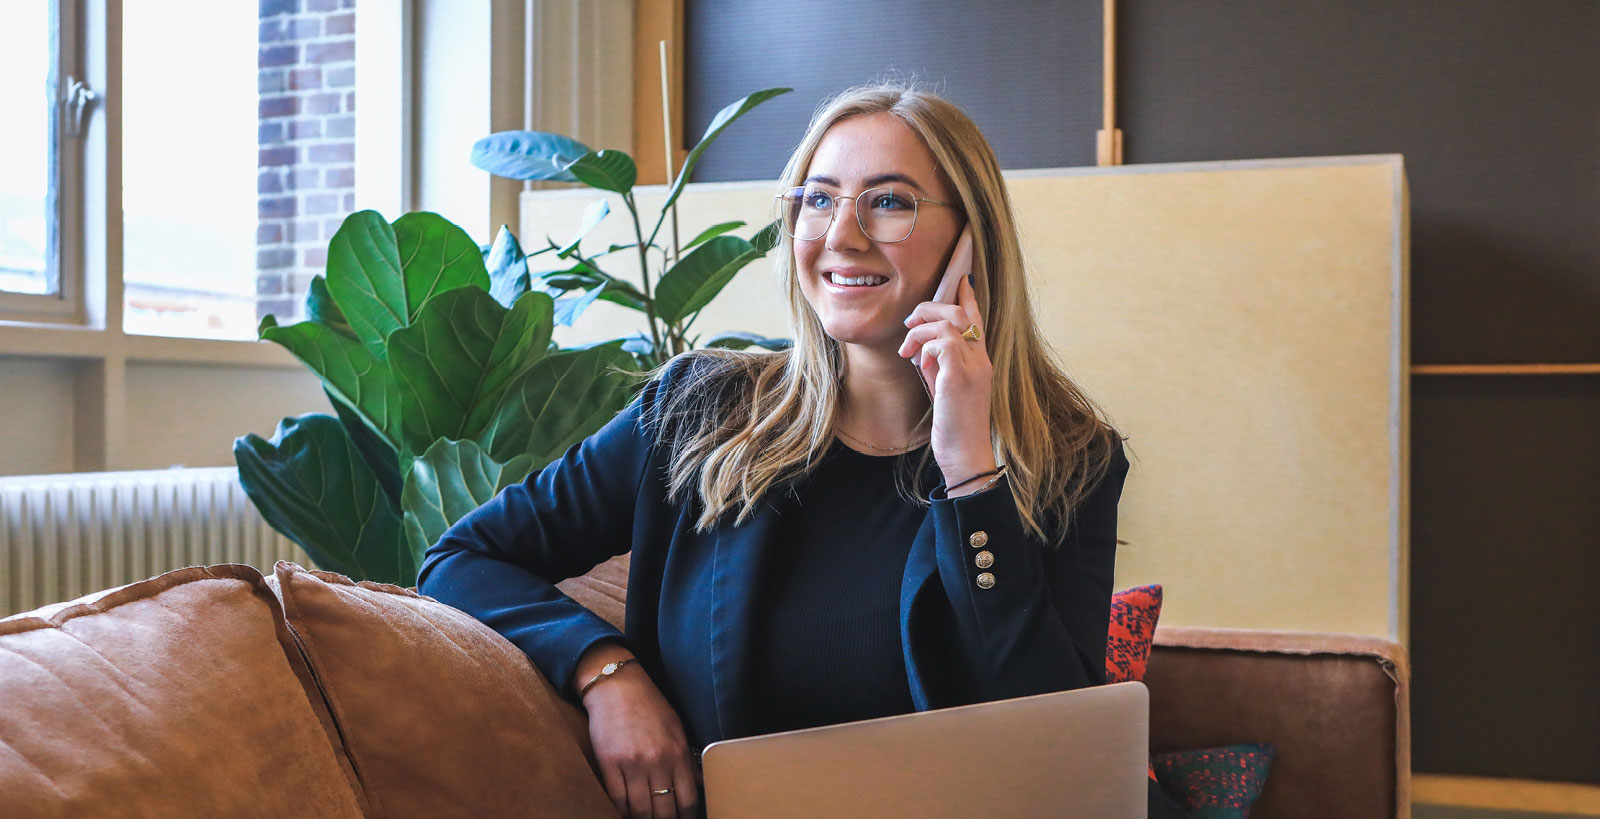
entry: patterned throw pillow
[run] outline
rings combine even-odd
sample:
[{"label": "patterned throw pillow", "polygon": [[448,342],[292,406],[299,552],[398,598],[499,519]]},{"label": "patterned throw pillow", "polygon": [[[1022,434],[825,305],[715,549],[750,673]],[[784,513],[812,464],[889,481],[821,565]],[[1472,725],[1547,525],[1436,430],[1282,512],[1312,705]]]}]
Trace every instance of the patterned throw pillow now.
[{"label": "patterned throw pillow", "polygon": [[1114,593],[1112,600],[1107,642],[1106,661],[1107,683],[1142,681],[1147,665],[1154,633],[1162,606],[1163,594],[1161,585],[1147,585]]},{"label": "patterned throw pillow", "polygon": [[1247,744],[1155,755],[1152,761],[1158,781],[1188,812],[1191,819],[1248,819],[1250,809],[1262,792],[1276,750],[1272,744]]}]

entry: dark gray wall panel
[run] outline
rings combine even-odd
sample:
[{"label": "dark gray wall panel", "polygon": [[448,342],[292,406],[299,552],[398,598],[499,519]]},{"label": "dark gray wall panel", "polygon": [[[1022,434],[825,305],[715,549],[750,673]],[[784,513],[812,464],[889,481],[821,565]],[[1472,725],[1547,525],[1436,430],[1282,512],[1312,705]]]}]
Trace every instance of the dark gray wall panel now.
[{"label": "dark gray wall panel", "polygon": [[1600,377],[1434,377],[1416,380],[1413,387],[1412,532],[1412,622],[1414,768],[1419,771],[1600,782],[1600,576]]},{"label": "dark gray wall panel", "polygon": [[793,87],[795,92],[767,103],[724,133],[696,166],[695,182],[776,178],[820,102],[846,87],[885,77],[916,79],[962,107],[985,132],[1004,167],[1052,167],[1094,164],[1094,134],[1100,119],[1101,18],[1099,1],[987,3],[979,14],[971,2],[897,0],[869,3],[823,0],[800,3],[723,0],[686,0],[685,145],[693,145],[719,108],[753,91],[768,87]]}]

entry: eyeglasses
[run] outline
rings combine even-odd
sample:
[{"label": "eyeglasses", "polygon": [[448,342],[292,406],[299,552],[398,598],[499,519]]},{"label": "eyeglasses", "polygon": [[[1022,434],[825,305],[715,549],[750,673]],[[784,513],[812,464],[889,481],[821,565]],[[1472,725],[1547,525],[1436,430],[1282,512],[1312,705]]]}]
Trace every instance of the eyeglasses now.
[{"label": "eyeglasses", "polygon": [[838,203],[843,200],[854,200],[856,218],[864,234],[874,241],[882,243],[896,243],[908,239],[916,225],[919,202],[954,208],[951,204],[915,195],[889,187],[872,188],[853,196],[841,196],[813,186],[791,188],[777,196],[778,221],[785,233],[796,240],[809,241],[820,238],[827,233],[838,210]]}]

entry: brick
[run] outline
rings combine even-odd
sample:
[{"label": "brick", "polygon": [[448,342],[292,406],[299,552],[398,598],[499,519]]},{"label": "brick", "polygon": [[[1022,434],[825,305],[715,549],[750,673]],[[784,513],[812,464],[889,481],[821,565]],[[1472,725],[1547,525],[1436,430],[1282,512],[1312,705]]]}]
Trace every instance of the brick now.
[{"label": "brick", "polygon": [[286,240],[291,241],[315,241],[319,239],[318,231],[319,221],[298,221],[289,224],[286,229]]},{"label": "brick", "polygon": [[296,312],[298,305],[294,299],[273,299],[269,300],[257,300],[257,314],[258,320],[269,314],[275,316],[280,324],[289,324],[296,320]]},{"label": "brick", "polygon": [[340,41],[310,43],[305,46],[305,62],[316,64],[332,62],[346,62],[354,60],[354,40],[342,40]]},{"label": "brick", "polygon": [[355,196],[353,192],[345,194],[342,201],[343,207],[346,211],[353,211],[355,206]]},{"label": "brick", "polygon": [[260,123],[258,127],[258,145],[265,146],[284,142],[284,130],[282,122],[274,120]]},{"label": "brick", "polygon": [[350,143],[334,143],[336,144],[313,145],[308,148],[308,162],[315,164],[348,164],[354,162],[354,145]]},{"label": "brick", "polygon": [[283,224],[275,223],[260,223],[257,228],[256,241],[258,245],[268,245],[283,242]]},{"label": "brick", "polygon": [[269,270],[292,267],[295,259],[295,254],[292,248],[279,247],[260,250],[257,253],[256,265],[258,270]]},{"label": "brick", "polygon": [[264,198],[258,200],[258,219],[265,219],[291,217],[296,216],[296,199],[291,196]]},{"label": "brick", "polygon": [[281,68],[271,68],[258,71],[258,93],[263,95],[279,93],[286,89],[286,71]]},{"label": "brick", "polygon": [[306,5],[306,10],[312,12],[325,12],[334,11],[339,8],[338,0],[307,0]]},{"label": "brick", "polygon": [[354,9],[356,0],[342,0],[341,4],[342,8],[349,9]]},{"label": "brick", "polygon": [[320,246],[306,249],[303,253],[301,266],[315,269],[325,267],[326,263],[326,248]]},{"label": "brick", "polygon": [[282,42],[288,39],[288,29],[283,19],[274,19],[262,20],[258,28],[258,43],[264,45]]},{"label": "brick", "polygon": [[350,92],[346,95],[345,104],[345,112],[355,112],[355,92]]},{"label": "brick", "polygon": [[256,281],[256,295],[261,296],[275,296],[286,295],[284,288],[284,275],[280,273],[258,274]]},{"label": "brick", "polygon": [[307,292],[312,281],[320,271],[320,267],[317,271],[311,272],[297,272],[291,276],[289,284],[292,288],[290,292],[298,294]]},{"label": "brick", "polygon": [[343,34],[347,35],[354,33],[355,23],[355,16],[352,12],[329,16],[326,20],[324,26],[324,33],[330,36]]},{"label": "brick", "polygon": [[330,67],[324,77],[324,85],[329,88],[344,88],[354,86],[355,70],[354,66]]},{"label": "brick", "polygon": [[258,105],[258,119],[266,119],[276,117],[289,116],[299,112],[300,104],[299,98],[292,95],[260,97]]},{"label": "brick", "polygon": [[321,120],[316,118],[294,119],[290,124],[290,136],[294,139],[301,139],[316,138],[322,136],[323,129]]},{"label": "brick", "polygon": [[258,54],[258,67],[263,68],[288,65],[292,65],[298,62],[300,57],[300,47],[295,45],[274,45],[260,48]]},{"label": "brick", "polygon": [[291,190],[298,190],[313,189],[319,187],[321,182],[321,171],[314,167],[296,166],[290,173],[286,186]]},{"label": "brick", "polygon": [[269,170],[258,175],[258,194],[279,193],[284,190],[282,183],[281,175],[276,170]]},{"label": "brick", "polygon": [[353,137],[355,132],[355,117],[351,115],[323,118],[324,130],[324,136],[332,138],[346,138]]},{"label": "brick", "polygon": [[347,167],[329,168],[325,170],[323,185],[325,189],[333,189],[352,188],[354,184],[354,169],[352,165]]},{"label": "brick", "polygon": [[339,200],[337,194],[313,194],[305,196],[304,214],[309,215],[325,215],[339,212]]},{"label": "brick", "polygon": [[307,68],[295,68],[288,73],[288,88],[295,90],[319,90],[322,86],[322,72],[320,68],[314,67]]},{"label": "brick", "polygon": [[292,146],[283,146],[281,147],[263,148],[258,151],[258,167],[269,167],[295,164],[297,160],[297,149]]},{"label": "brick", "polygon": [[324,221],[323,239],[330,239],[335,235],[343,223],[343,218],[331,219]]},{"label": "brick", "polygon": [[303,109],[305,113],[319,115],[331,114],[339,112],[340,95],[335,93],[312,94],[304,99]]},{"label": "brick", "polygon": [[259,17],[264,19],[273,16],[297,13],[300,9],[299,0],[260,0],[259,9]]},{"label": "brick", "polygon": [[288,30],[291,39],[299,41],[320,37],[322,33],[322,25],[321,18],[313,16],[302,16],[290,19]]}]

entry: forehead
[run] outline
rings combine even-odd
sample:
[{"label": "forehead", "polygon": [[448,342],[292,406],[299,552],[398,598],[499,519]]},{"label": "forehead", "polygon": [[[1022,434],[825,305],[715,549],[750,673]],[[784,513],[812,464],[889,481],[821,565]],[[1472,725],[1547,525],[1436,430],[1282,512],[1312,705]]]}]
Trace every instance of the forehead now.
[{"label": "forehead", "polygon": [[943,192],[941,176],[932,154],[917,134],[900,119],[889,113],[876,113],[849,118],[835,123],[825,132],[807,170],[807,178],[818,176],[832,177],[845,188],[859,188],[872,178],[889,174],[898,174],[913,180],[918,187],[927,192]]}]

